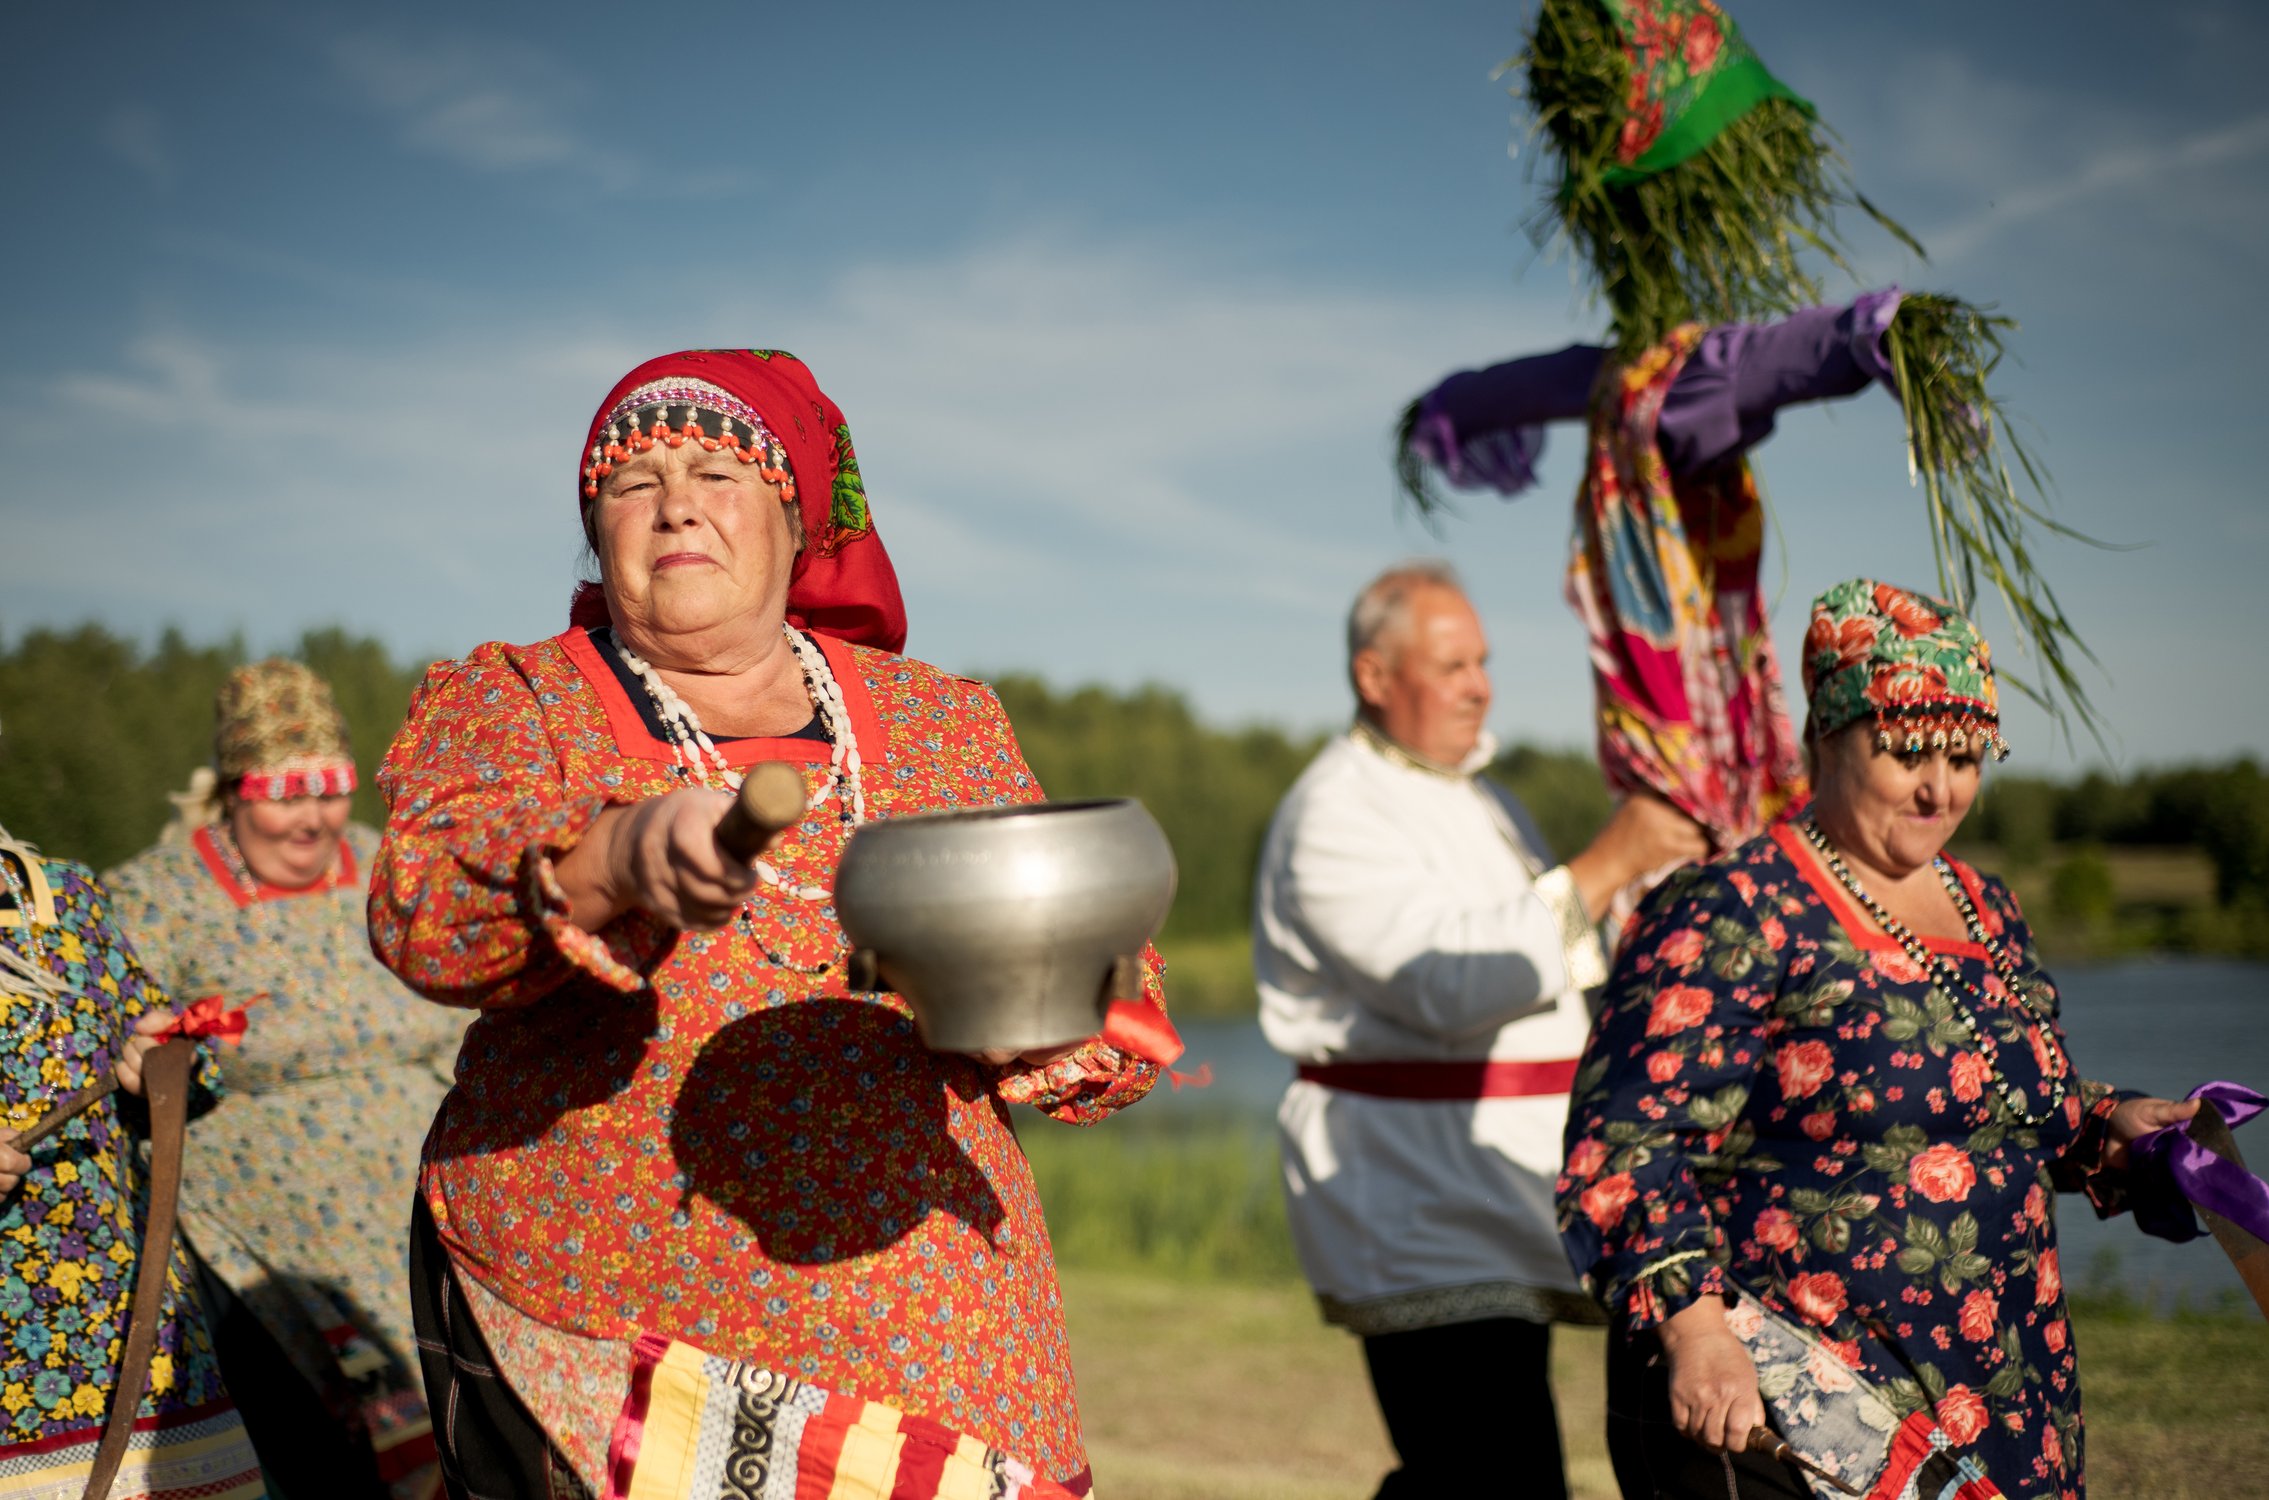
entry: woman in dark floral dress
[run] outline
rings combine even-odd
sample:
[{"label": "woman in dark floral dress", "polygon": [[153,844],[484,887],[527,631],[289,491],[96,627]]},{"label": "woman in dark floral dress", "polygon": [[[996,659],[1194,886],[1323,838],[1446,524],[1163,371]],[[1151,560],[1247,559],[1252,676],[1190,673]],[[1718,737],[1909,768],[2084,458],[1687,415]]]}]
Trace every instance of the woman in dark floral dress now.
[{"label": "woman in dark floral dress", "polygon": [[1767,1421],[1804,1457],[1873,1495],[2071,1497],[2084,1494],[2077,1353],[2065,1308],[2050,1192],[2085,1190],[2102,1214],[2119,1207],[2128,1142],[2196,1110],[2081,1079],[2059,1029],[2056,989],[2008,889],[1940,852],[1975,797],[1985,754],[2003,755],[1989,653],[1972,626],[1944,603],[1858,579],[1817,601],[1803,657],[1816,800],[1794,820],[1668,882],[1651,897],[1624,942],[1576,1083],[1558,1202],[1571,1260],[1618,1320],[1610,1351],[1609,1438],[1625,1495],[1820,1495],[1793,1466],[1737,1450]]}]

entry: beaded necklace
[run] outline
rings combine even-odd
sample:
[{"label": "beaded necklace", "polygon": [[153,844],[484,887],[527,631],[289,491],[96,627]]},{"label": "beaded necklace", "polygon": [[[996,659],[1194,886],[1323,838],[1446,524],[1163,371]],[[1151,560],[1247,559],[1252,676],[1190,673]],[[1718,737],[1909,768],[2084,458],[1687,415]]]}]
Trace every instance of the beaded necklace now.
[{"label": "beaded necklace", "polygon": [[[860,773],[862,762],[848,706],[822,651],[800,631],[784,623],[783,632],[797,658],[806,689],[831,745],[827,778],[810,800],[815,807],[832,796],[838,801],[840,822],[853,829],[866,822],[866,802]],[[695,711],[657,672],[616,634],[613,645],[644,686],[669,736],[680,777],[735,791],[744,777],[727,766],[724,756],[704,730]],[[761,882],[814,904],[832,899],[827,888],[808,884],[789,887],[778,868],[762,858],[751,866]],[[777,966],[811,976],[829,971],[849,949],[839,932],[837,954],[817,967],[795,963],[758,939],[760,950]],[[744,903],[738,915],[742,931],[755,937],[750,903]]]},{"label": "beaded necklace", "polygon": [[[233,882],[248,901],[258,903],[267,885],[251,869],[225,818],[208,825],[212,843]],[[332,864],[322,875],[304,887],[289,889],[288,895],[312,894],[335,889],[342,884],[339,856],[335,851]]]},{"label": "beaded necklace", "polygon": [[[2050,1096],[2046,1110],[2034,1115],[2018,1106],[2019,1093],[2002,1072],[1998,1045],[1972,1009],[1987,1004],[1983,992],[1963,976],[1958,966],[1928,946],[1866,891],[1809,815],[1796,824],[1828,869],[1920,970],[1934,977],[1953,1004],[1954,1015],[1968,1037],[1988,1063],[1992,1083],[2002,1108],[2025,1128],[2039,1127],[2054,1118],[2063,1106],[2070,1072],[2069,1061],[2049,1029],[2039,1029],[2047,1053]],[[2016,968],[1986,929],[1965,888],[1942,854],[1933,858],[1933,867],[1961,915],[1972,941],[1982,948],[2012,998],[2018,997]]]}]

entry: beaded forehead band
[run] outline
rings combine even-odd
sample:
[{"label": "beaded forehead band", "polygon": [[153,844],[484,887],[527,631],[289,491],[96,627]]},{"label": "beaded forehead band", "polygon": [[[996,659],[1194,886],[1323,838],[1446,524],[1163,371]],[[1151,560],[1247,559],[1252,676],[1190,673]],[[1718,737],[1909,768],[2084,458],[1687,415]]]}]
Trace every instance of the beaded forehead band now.
[{"label": "beaded forehead band", "polygon": [[646,383],[626,393],[604,417],[600,439],[591,444],[583,470],[582,496],[595,499],[601,482],[622,462],[652,449],[658,443],[674,449],[691,440],[707,451],[729,450],[743,463],[757,465],[759,476],[778,486],[783,503],[796,504],[796,487],[783,446],[753,406],[719,386],[693,378],[673,377]]},{"label": "beaded forehead band", "polygon": [[351,764],[302,768],[247,774],[235,782],[235,793],[242,801],[283,801],[303,797],[343,796],[353,793],[357,784],[356,769]]}]

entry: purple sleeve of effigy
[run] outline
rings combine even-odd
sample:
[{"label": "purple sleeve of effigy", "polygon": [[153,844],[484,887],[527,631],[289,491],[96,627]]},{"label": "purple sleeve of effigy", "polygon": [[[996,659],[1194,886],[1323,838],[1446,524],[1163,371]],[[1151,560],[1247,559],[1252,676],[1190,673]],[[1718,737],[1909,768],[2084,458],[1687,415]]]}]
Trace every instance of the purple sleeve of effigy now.
[{"label": "purple sleeve of effigy", "polygon": [[1554,353],[1513,360],[1476,371],[1451,374],[1423,397],[1410,445],[1457,489],[1488,488],[1511,497],[1536,483],[1535,466],[1543,451],[1545,423],[1583,418],[1604,351],[1596,346],[1574,345]]},{"label": "purple sleeve of effigy", "polygon": [[1666,396],[1658,424],[1658,443],[1674,476],[1694,474],[1750,450],[1773,432],[1778,411],[1790,405],[1853,395],[1872,383],[1893,384],[1882,339],[1902,295],[1896,287],[1864,294],[1849,304],[1810,308],[1766,325],[1722,325],[1707,332]]},{"label": "purple sleeve of effigy", "polygon": [[[2174,1242],[2186,1242],[2204,1234],[2192,1211],[2193,1204],[2215,1213],[2261,1240],[2269,1241],[2269,1184],[2239,1165],[2207,1149],[2177,1125],[2151,1132],[2132,1145],[2128,1205],[2142,1231]],[[2269,1107],[2269,1099],[2239,1084],[2215,1081],[2199,1086],[2188,1097],[2211,1101],[2227,1125],[2234,1129]]]}]

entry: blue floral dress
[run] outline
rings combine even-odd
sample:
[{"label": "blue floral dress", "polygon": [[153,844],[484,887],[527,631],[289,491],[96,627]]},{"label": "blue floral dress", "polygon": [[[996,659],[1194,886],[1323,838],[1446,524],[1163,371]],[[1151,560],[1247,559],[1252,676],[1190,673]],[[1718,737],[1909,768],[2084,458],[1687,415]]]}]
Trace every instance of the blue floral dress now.
[{"label": "blue floral dress", "polygon": [[[1652,1328],[1702,1295],[1746,1291],[1769,1311],[1819,1333],[1820,1344],[1907,1414],[1926,1410],[2010,1497],[2083,1495],[2080,1390],[2056,1244],[2051,1192],[2088,1188],[2106,1209],[2116,1205],[2117,1185],[2096,1170],[2115,1093],[2073,1076],[2062,1110],[2040,1128],[2025,1128],[1997,1104],[1990,1063],[1965,1033],[1948,996],[1892,939],[1869,929],[1844,890],[1814,864],[1798,832],[1785,823],[1710,864],[1678,873],[1651,897],[1621,950],[1575,1086],[1559,1195],[1562,1236],[1575,1265],[1629,1333]],[[1987,997],[1975,1020],[1996,1040],[2002,1073],[2037,1114],[2065,1054],[2054,987],[2008,890],[1953,861],[1985,928],[2015,965],[2018,992],[2010,994],[1977,944],[1925,939]]]},{"label": "blue floral dress", "polygon": [[[303,890],[282,890],[254,880],[218,824],[154,846],[105,876],[151,970],[185,1000],[220,991],[235,1005],[258,993],[242,1043],[220,1057],[229,1097],[190,1134],[182,1191],[184,1229],[200,1256],[254,1315],[333,1410],[353,1410],[369,1435],[380,1475],[399,1495],[426,1495],[434,1481],[432,1430],[415,1370],[408,1292],[408,1223],[422,1141],[444,1094],[467,1017],[416,998],[379,964],[370,947],[363,905],[376,832],[350,823],[331,875]],[[240,1393],[256,1419],[255,1393]]]},{"label": "blue floral dress", "polygon": [[[19,1189],[0,1204],[0,1497],[79,1492],[111,1404],[139,1258],[148,1184],[124,1112],[140,1104],[113,1093],[32,1151],[33,1168]],[[109,1076],[120,1045],[145,1010],[171,1008],[112,920],[108,895],[85,867],[0,850],[9,867],[0,894],[21,890],[26,900],[0,902],[0,945],[62,982],[49,994],[21,982],[0,985],[0,1022],[10,1043],[0,1063],[0,1125],[21,1132],[64,1097]],[[119,1497],[193,1495],[244,1500],[264,1494],[256,1460],[222,1380],[195,1301],[186,1257],[175,1244],[148,1381],[137,1415],[137,1432],[111,1494]],[[219,1080],[211,1055],[200,1054],[192,1106],[209,1103]]]}]

